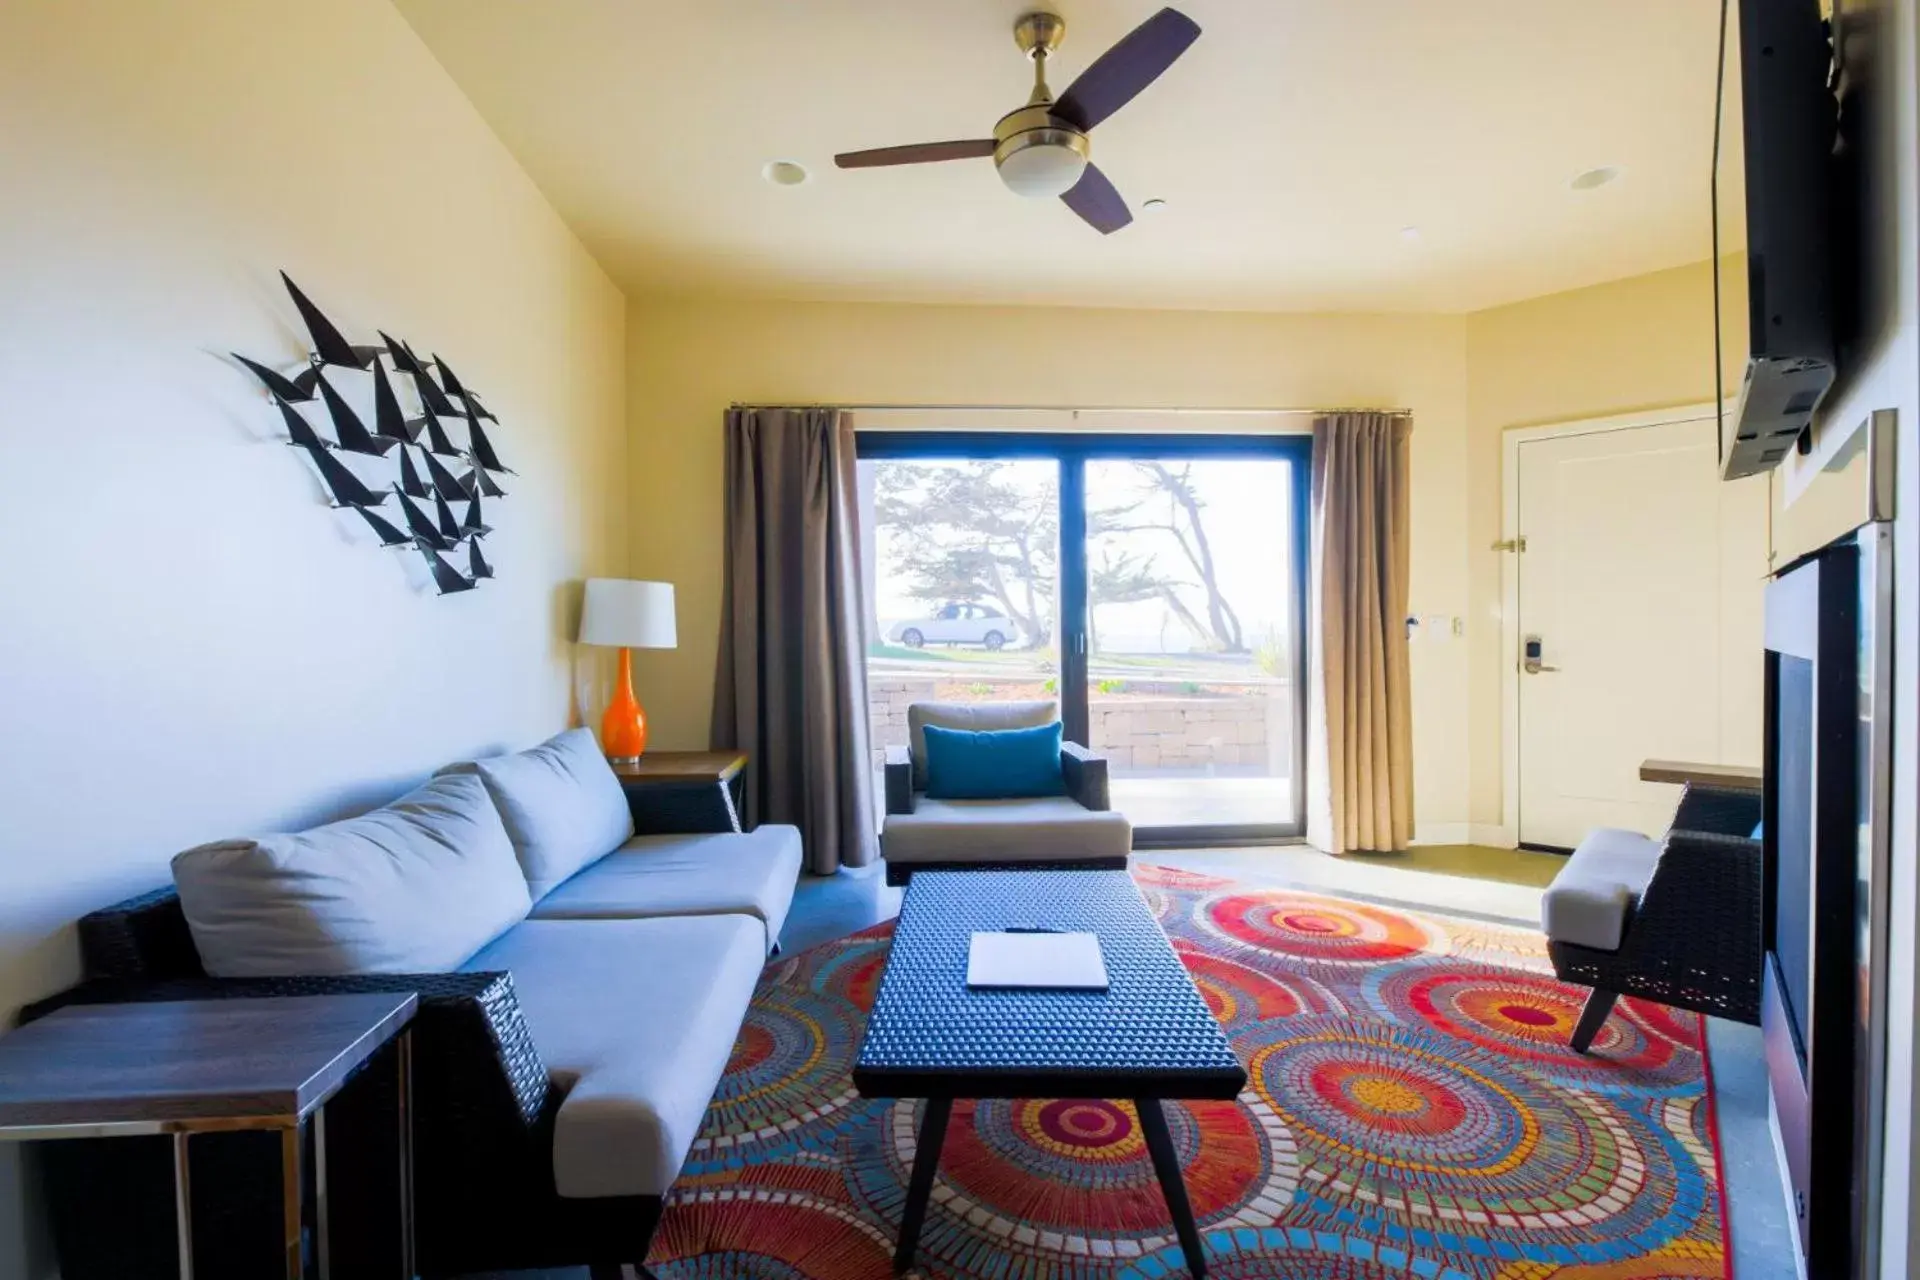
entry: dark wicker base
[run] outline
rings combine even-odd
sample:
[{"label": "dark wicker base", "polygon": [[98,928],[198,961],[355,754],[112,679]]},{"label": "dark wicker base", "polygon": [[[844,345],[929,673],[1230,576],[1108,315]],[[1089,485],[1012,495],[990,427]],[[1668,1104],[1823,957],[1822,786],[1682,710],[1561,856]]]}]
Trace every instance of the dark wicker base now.
[{"label": "dark wicker base", "polygon": [[886,863],[886,884],[897,887],[909,884],[914,873],[924,871],[1103,871],[1126,870],[1130,864],[1127,856],[1067,861],[1020,862],[984,862],[966,861],[944,862]]}]

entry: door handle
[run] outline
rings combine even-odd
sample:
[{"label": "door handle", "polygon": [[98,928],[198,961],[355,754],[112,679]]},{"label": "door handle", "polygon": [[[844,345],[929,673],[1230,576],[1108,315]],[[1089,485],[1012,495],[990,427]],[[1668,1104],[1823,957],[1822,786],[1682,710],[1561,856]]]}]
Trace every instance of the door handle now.
[{"label": "door handle", "polygon": [[1542,660],[1543,645],[1541,637],[1537,635],[1529,635],[1523,638],[1523,650],[1521,668],[1527,674],[1534,674],[1558,672],[1561,668],[1544,664]]}]

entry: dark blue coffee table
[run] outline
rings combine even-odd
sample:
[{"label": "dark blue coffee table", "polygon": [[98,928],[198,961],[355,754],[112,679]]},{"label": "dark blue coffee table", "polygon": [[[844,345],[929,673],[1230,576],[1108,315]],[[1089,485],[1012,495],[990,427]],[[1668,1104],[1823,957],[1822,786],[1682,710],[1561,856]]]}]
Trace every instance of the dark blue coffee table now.
[{"label": "dark blue coffee table", "polygon": [[[895,1259],[897,1272],[911,1267],[954,1098],[1131,1098],[1135,1104],[1143,1134],[1192,1275],[1205,1276],[1202,1248],[1160,1101],[1164,1099],[1235,1099],[1246,1084],[1246,1072],[1129,875],[1121,871],[980,870],[916,873],[909,884],[879,990],[852,1075],[862,1097],[927,1099]],[[1099,937],[1110,981],[1107,991],[970,990],[964,982],[971,934],[1020,926],[1091,932]]]}]

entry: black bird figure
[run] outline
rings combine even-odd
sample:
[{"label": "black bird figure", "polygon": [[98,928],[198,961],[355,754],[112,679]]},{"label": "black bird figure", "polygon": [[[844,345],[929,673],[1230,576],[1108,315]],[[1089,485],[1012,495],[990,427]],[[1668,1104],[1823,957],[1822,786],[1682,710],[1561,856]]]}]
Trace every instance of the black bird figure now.
[{"label": "black bird figure", "polygon": [[[423,407],[432,413],[444,416],[454,416],[459,412],[443,391],[426,366],[403,340],[394,351],[396,363],[412,377]],[[405,353],[403,362],[400,353]]]},{"label": "black bird figure", "polygon": [[399,496],[409,532],[422,549],[443,550],[450,549],[451,545],[440,533],[430,518],[403,493]]},{"label": "black bird figure", "polygon": [[422,548],[423,554],[427,560],[440,593],[444,595],[473,589],[476,584],[475,580],[465,577],[443,559],[433,550]]},{"label": "black bird figure", "polygon": [[392,359],[397,370],[418,378],[427,376],[426,371],[406,344],[395,339],[384,331],[377,331],[386,346],[388,354]]},{"label": "black bird figure", "polygon": [[364,506],[354,508],[360,514],[378,538],[383,547],[391,547],[411,545],[414,540]]},{"label": "black bird figure", "polygon": [[516,474],[500,462],[481,426],[478,417],[469,412],[467,419],[470,435],[471,452],[475,460],[486,470]]},{"label": "black bird figure", "polygon": [[462,537],[478,539],[491,532],[491,527],[484,523],[479,495],[475,495],[469,501],[465,515],[461,523],[460,532]]},{"label": "black bird figure", "polygon": [[291,378],[237,353],[230,353],[241,363],[263,384],[271,395],[287,402],[302,402],[311,400],[315,392],[313,384],[318,375],[310,367]]},{"label": "black bird figure", "polygon": [[330,452],[323,448],[309,445],[307,450],[334,498],[334,505],[361,507],[383,505],[387,495],[369,488]]},{"label": "black bird figure", "polygon": [[476,582],[481,579],[490,579],[495,576],[492,567],[483,557],[478,539],[469,543],[469,568],[471,576]]},{"label": "black bird figure", "polygon": [[404,495],[410,498],[423,500],[433,495],[419,476],[412,463],[410,451],[403,447],[401,451],[401,474],[399,487]]},{"label": "black bird figure", "polygon": [[[405,443],[417,442],[419,422],[409,424],[405,418],[396,395],[383,365],[376,361],[374,365],[376,436]],[[409,431],[410,424],[415,430]]]},{"label": "black bird figure", "polygon": [[443,357],[439,356],[436,351],[433,355],[434,366],[438,368],[448,394],[459,398],[469,413],[498,422],[497,417],[481,405],[477,397],[462,384]]},{"label": "black bird figure", "polygon": [[507,496],[491,478],[483,468],[475,467],[462,474],[458,480],[468,496],[478,493],[490,498],[501,498]]},{"label": "black bird figure", "polygon": [[281,277],[303,319],[314,345],[314,353],[322,363],[365,370],[377,354],[377,349],[370,347],[354,347],[282,270]]},{"label": "black bird figure", "polygon": [[458,502],[469,495],[449,469],[430,453],[424,455],[427,466],[428,478],[435,492],[442,498],[450,502]]},{"label": "black bird figure", "polygon": [[346,402],[323,377],[318,381],[321,393],[334,427],[335,435],[340,448],[347,451],[383,458],[400,441],[373,436]]},{"label": "black bird figure", "polygon": [[462,456],[459,450],[455,449],[441,424],[437,410],[429,406],[424,406],[425,433],[428,441],[428,452],[445,457],[458,457]]},{"label": "black bird figure", "polygon": [[276,395],[272,398],[281,413],[289,438],[289,445],[318,449],[329,447],[327,442],[323,440],[301,414]]},{"label": "black bird figure", "polygon": [[457,545],[464,537],[460,523],[456,520],[449,505],[445,499],[436,492],[434,499],[438,530],[449,546]]}]

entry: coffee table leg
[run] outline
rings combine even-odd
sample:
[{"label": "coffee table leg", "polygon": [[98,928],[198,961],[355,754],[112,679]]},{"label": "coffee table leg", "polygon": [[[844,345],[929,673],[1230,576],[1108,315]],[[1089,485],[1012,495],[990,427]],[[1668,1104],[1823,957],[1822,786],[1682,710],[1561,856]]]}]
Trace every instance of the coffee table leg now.
[{"label": "coffee table leg", "polygon": [[1135,1105],[1145,1140],[1191,1274],[1197,1280],[1205,1276],[1204,1254],[1185,1187],[1179,1163],[1159,1099],[1135,1099]]},{"label": "coffee table leg", "polygon": [[304,1280],[303,1230],[304,1202],[304,1159],[302,1123],[297,1118],[292,1125],[281,1132],[283,1245],[285,1275],[288,1280]]},{"label": "coffee table leg", "polygon": [[178,1132],[172,1136],[178,1273],[180,1280],[194,1280],[190,1173],[188,1133]]},{"label": "coffee table leg", "polygon": [[952,1099],[928,1098],[916,1145],[916,1154],[903,1215],[901,1232],[894,1256],[895,1274],[905,1273],[912,1266],[951,1111]]}]

